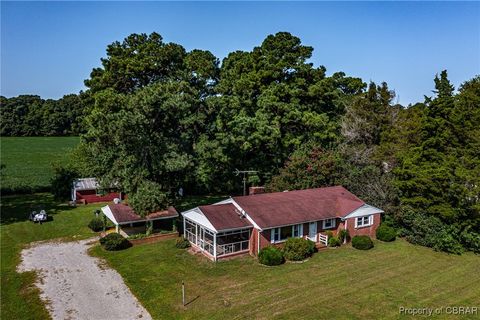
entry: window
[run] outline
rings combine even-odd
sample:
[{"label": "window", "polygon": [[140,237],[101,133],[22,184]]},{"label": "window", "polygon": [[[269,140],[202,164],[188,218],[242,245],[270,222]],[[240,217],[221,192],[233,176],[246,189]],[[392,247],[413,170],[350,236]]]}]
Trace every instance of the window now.
[{"label": "window", "polygon": [[372,225],[373,221],[372,217],[374,216],[371,215],[367,216],[357,217],[355,221],[355,226],[356,228],[360,227],[364,227]]},{"label": "window", "polygon": [[303,234],[303,225],[299,224],[298,225],[294,225],[292,228],[293,237],[301,237]]},{"label": "window", "polygon": [[335,228],[336,224],[335,218],[330,218],[332,219],[327,219],[323,220],[323,229],[326,229]]},{"label": "window", "polygon": [[292,236],[292,226],[285,226],[280,228],[280,240],[285,240],[290,237]]},{"label": "window", "polygon": [[272,243],[285,241],[287,238],[294,237],[301,237],[303,234],[303,227],[302,223],[297,225],[287,226],[276,228],[271,229],[271,241]]}]

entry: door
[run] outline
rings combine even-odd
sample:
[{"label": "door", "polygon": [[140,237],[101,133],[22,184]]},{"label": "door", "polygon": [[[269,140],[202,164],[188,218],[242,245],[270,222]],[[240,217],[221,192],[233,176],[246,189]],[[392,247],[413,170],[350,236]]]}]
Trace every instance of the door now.
[{"label": "door", "polygon": [[309,225],[309,233],[308,238],[312,241],[316,242],[317,228],[317,222],[310,222]]}]

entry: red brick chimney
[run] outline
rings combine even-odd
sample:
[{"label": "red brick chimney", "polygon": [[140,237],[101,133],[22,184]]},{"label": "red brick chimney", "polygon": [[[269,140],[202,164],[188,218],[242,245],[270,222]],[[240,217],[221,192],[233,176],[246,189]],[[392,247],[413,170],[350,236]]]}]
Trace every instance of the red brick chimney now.
[{"label": "red brick chimney", "polygon": [[265,187],[261,186],[263,187],[249,187],[249,193],[247,194],[252,195],[265,193]]}]

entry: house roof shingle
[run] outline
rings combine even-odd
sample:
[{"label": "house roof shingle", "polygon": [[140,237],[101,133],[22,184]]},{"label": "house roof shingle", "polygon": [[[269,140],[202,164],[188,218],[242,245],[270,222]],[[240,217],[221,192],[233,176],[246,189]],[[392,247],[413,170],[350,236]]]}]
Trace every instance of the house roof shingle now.
[{"label": "house roof shingle", "polygon": [[231,229],[235,229],[253,227],[251,223],[239,212],[233,204],[219,204],[217,205],[211,205],[199,206],[199,208],[205,216],[215,228],[218,231]]},{"label": "house roof shingle", "polygon": [[336,217],[343,217],[354,210],[362,206],[364,202],[341,186],[336,186],[332,187],[320,188],[283,192],[267,193],[248,196],[233,197],[233,199],[251,218],[261,229],[312,221]]},{"label": "house roof shingle", "polygon": [[108,205],[115,219],[118,223],[133,222],[138,221],[155,220],[165,218],[173,217],[177,217],[178,213],[174,207],[170,207],[166,210],[156,212],[148,214],[146,217],[142,217],[134,212],[134,211],[130,206],[123,204],[110,204]]}]

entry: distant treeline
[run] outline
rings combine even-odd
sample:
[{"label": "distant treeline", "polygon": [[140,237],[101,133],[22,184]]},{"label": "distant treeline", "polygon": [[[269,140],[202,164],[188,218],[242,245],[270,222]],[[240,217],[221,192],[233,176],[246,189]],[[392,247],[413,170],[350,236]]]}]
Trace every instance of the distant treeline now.
[{"label": "distant treeline", "polygon": [[17,97],[7,98],[0,95],[0,114],[1,120],[0,135],[5,136],[54,136],[77,135],[82,132],[82,123],[84,116],[85,106],[85,102],[81,95],[69,94],[57,100],[49,99],[43,99],[36,95],[21,95]]}]

